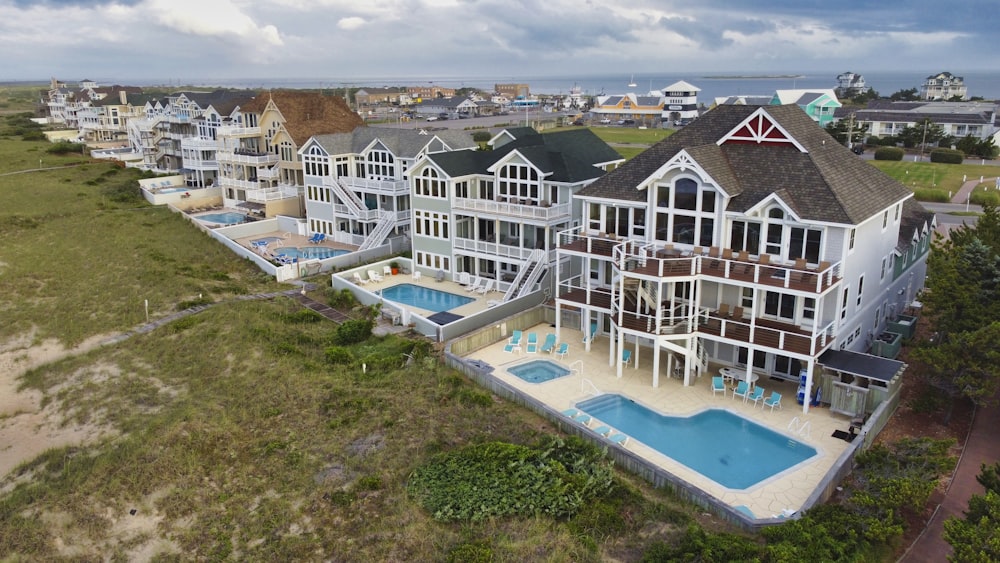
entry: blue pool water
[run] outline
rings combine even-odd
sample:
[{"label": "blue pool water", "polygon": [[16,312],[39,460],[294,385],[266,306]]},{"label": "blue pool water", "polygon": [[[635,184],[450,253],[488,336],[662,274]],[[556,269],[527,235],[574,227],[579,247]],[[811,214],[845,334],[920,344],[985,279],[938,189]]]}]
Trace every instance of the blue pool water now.
[{"label": "blue pool water", "polygon": [[236,212],[225,212],[221,213],[214,213],[195,216],[200,221],[211,223],[217,223],[229,225],[242,223],[246,220],[246,216],[244,214]]},{"label": "blue pool water", "polygon": [[325,259],[349,253],[349,250],[328,248],[324,247],[303,247],[299,248],[293,247],[281,247],[274,250],[275,254],[284,255],[291,258],[308,259]]},{"label": "blue pool water", "polygon": [[258,239],[251,240],[251,245],[266,244],[270,244],[279,240],[282,238],[275,236],[270,237],[265,237]]},{"label": "blue pool water", "polygon": [[474,298],[467,297],[411,284],[401,284],[382,290],[381,295],[386,299],[407,305],[435,312],[446,311],[473,302]]},{"label": "blue pool water", "polygon": [[716,482],[731,489],[745,489],[816,455],[817,451],[811,447],[725,410],[710,409],[689,417],[678,417],[662,415],[621,395],[607,394],[578,403],[577,408]]},{"label": "blue pool water", "polygon": [[570,370],[557,363],[547,360],[534,360],[529,362],[508,368],[508,372],[516,376],[529,383],[540,383],[549,381],[571,374]]},{"label": "blue pool water", "polygon": [[158,193],[168,193],[185,192],[189,191],[189,188],[184,187],[174,187],[160,188]]}]

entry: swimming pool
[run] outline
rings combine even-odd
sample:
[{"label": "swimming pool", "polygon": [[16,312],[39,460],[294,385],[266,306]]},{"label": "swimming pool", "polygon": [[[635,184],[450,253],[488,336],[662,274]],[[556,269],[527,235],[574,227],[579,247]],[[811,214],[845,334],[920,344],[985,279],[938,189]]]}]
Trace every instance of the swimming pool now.
[{"label": "swimming pool", "polygon": [[309,259],[325,259],[349,253],[351,251],[344,249],[336,249],[324,247],[281,247],[274,250],[275,254],[284,255],[290,258]]},{"label": "swimming pool", "polygon": [[382,290],[381,295],[386,299],[399,303],[435,312],[447,311],[474,301],[474,298],[467,297],[412,284],[401,284]]},{"label": "swimming pool", "polygon": [[186,192],[191,188],[180,186],[176,187],[167,187],[158,189],[158,193],[167,193]]},{"label": "swimming pool", "polygon": [[213,213],[195,216],[195,218],[200,221],[210,223],[217,223],[229,225],[242,223],[246,221],[246,215],[236,212],[225,212],[221,213]]},{"label": "swimming pool", "polygon": [[547,360],[533,360],[522,364],[508,368],[508,372],[529,383],[541,383],[553,380],[570,374],[570,370],[557,363]]},{"label": "swimming pool", "polygon": [[258,239],[251,240],[250,243],[252,245],[267,245],[275,242],[281,239],[281,237],[273,236],[265,237]]},{"label": "swimming pool", "polygon": [[723,409],[709,409],[689,417],[678,417],[662,415],[623,396],[615,394],[606,394],[578,403],[577,408],[727,488],[734,489],[745,489],[817,455],[816,449]]}]

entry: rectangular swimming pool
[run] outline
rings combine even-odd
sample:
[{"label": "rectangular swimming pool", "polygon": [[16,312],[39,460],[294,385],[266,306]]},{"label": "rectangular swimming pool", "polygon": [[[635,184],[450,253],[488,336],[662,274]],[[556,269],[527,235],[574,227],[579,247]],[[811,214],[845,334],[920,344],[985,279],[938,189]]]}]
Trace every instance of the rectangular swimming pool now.
[{"label": "rectangular swimming pool", "polygon": [[247,218],[245,214],[236,212],[223,212],[219,213],[213,213],[195,216],[196,219],[202,222],[211,223],[216,223],[228,225],[235,224],[239,224],[247,221]]},{"label": "rectangular swimming pool", "polygon": [[621,395],[606,394],[578,403],[577,408],[725,487],[732,489],[746,489],[817,455],[817,449],[726,410],[720,409],[709,409],[689,417],[679,417],[660,414]]},{"label": "rectangular swimming pool", "polygon": [[383,298],[399,303],[435,312],[447,311],[475,301],[474,298],[467,297],[412,284],[401,284],[382,290],[381,294]]}]

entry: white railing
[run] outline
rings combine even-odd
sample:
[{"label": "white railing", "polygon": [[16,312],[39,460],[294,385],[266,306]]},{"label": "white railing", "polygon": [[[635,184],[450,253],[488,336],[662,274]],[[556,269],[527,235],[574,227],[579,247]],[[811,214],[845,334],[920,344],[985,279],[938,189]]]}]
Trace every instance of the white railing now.
[{"label": "white railing", "polygon": [[531,255],[534,249],[531,249],[491,242],[483,241],[467,238],[458,238],[456,237],[453,242],[455,248],[469,251],[473,251],[500,257],[511,258],[521,260],[527,260]]},{"label": "white railing", "polygon": [[366,250],[381,245],[392,231],[395,226],[395,214],[387,211],[381,211],[380,214],[381,219],[358,250]]},{"label": "white railing", "polygon": [[404,180],[381,180],[353,177],[340,177],[339,180],[347,187],[361,189],[370,192],[388,195],[400,195],[409,193],[409,184]]},{"label": "white railing", "polygon": [[183,167],[186,168],[202,170],[216,170],[218,167],[218,162],[215,160],[209,160],[186,157],[182,159]]},{"label": "white railing", "polygon": [[806,438],[811,438],[810,421],[806,420],[802,421],[796,416],[788,423],[787,430],[793,434]]},{"label": "white railing", "polygon": [[198,137],[181,137],[181,149],[204,150],[214,150],[218,149],[220,145],[217,140]]},{"label": "white railing", "polygon": [[[570,364],[569,368],[571,372],[581,376],[583,375],[583,360],[576,360]],[[578,369],[573,367],[579,365]]]},{"label": "white railing", "polygon": [[265,179],[278,179],[280,172],[277,167],[272,167],[270,168],[263,168],[258,170],[257,173],[258,178]]},{"label": "white railing", "polygon": [[227,151],[219,150],[217,153],[217,159],[221,162],[228,162],[247,165],[260,166],[271,166],[277,164],[279,160],[278,155],[271,153],[245,154],[239,154],[233,151]]},{"label": "white railing", "polygon": [[280,186],[270,186],[265,188],[253,189],[247,189],[245,192],[247,201],[263,203],[296,197],[298,192],[288,190]]},{"label": "white railing", "polygon": [[549,221],[569,217],[571,212],[570,203],[547,206],[530,205],[511,202],[502,202],[482,199],[464,198],[455,198],[453,205],[454,209],[487,213],[539,220]]},{"label": "white railing", "polygon": [[218,136],[237,137],[258,136],[262,133],[260,127],[225,126],[220,126],[218,129]]},{"label": "white railing", "polygon": [[531,250],[531,255],[521,266],[516,277],[511,283],[504,295],[503,301],[508,301],[517,297],[523,296],[530,292],[532,288],[539,278],[545,267],[544,261],[546,253],[542,250]]},{"label": "white railing", "polygon": [[363,220],[370,220],[378,217],[377,210],[369,210],[365,204],[358,195],[346,186],[338,179],[323,178],[323,186],[330,187],[339,200],[345,205],[352,214]]}]

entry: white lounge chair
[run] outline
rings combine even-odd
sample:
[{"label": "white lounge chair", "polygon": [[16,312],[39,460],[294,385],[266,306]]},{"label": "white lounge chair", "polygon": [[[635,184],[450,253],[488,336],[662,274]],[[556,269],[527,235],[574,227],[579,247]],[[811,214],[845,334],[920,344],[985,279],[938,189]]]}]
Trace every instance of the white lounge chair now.
[{"label": "white lounge chair", "polygon": [[414,270],[412,273],[412,279],[415,280],[420,280],[422,275],[420,271]]},{"label": "white lounge chair", "polygon": [[354,282],[358,285],[364,285],[370,282],[369,281],[369,280],[361,278],[360,273],[358,272],[354,272],[352,278]]},{"label": "white lounge chair", "polygon": [[462,272],[459,274],[459,278],[458,282],[460,285],[467,286],[471,283],[471,275],[467,272]]},{"label": "white lounge chair", "polygon": [[478,290],[483,280],[477,277],[476,276],[467,288],[466,286],[466,291],[473,292]]},{"label": "white lounge chair", "polygon": [[491,291],[495,280],[492,279],[488,279],[483,286],[476,289],[476,293],[482,294],[484,295]]},{"label": "white lounge chair", "polygon": [[390,266],[386,265],[384,266],[383,267],[383,276],[388,276],[392,275],[392,270]]},{"label": "white lounge chair", "polygon": [[375,271],[371,270],[368,270],[368,274],[369,280],[373,281],[377,283],[383,281],[383,277]]}]

